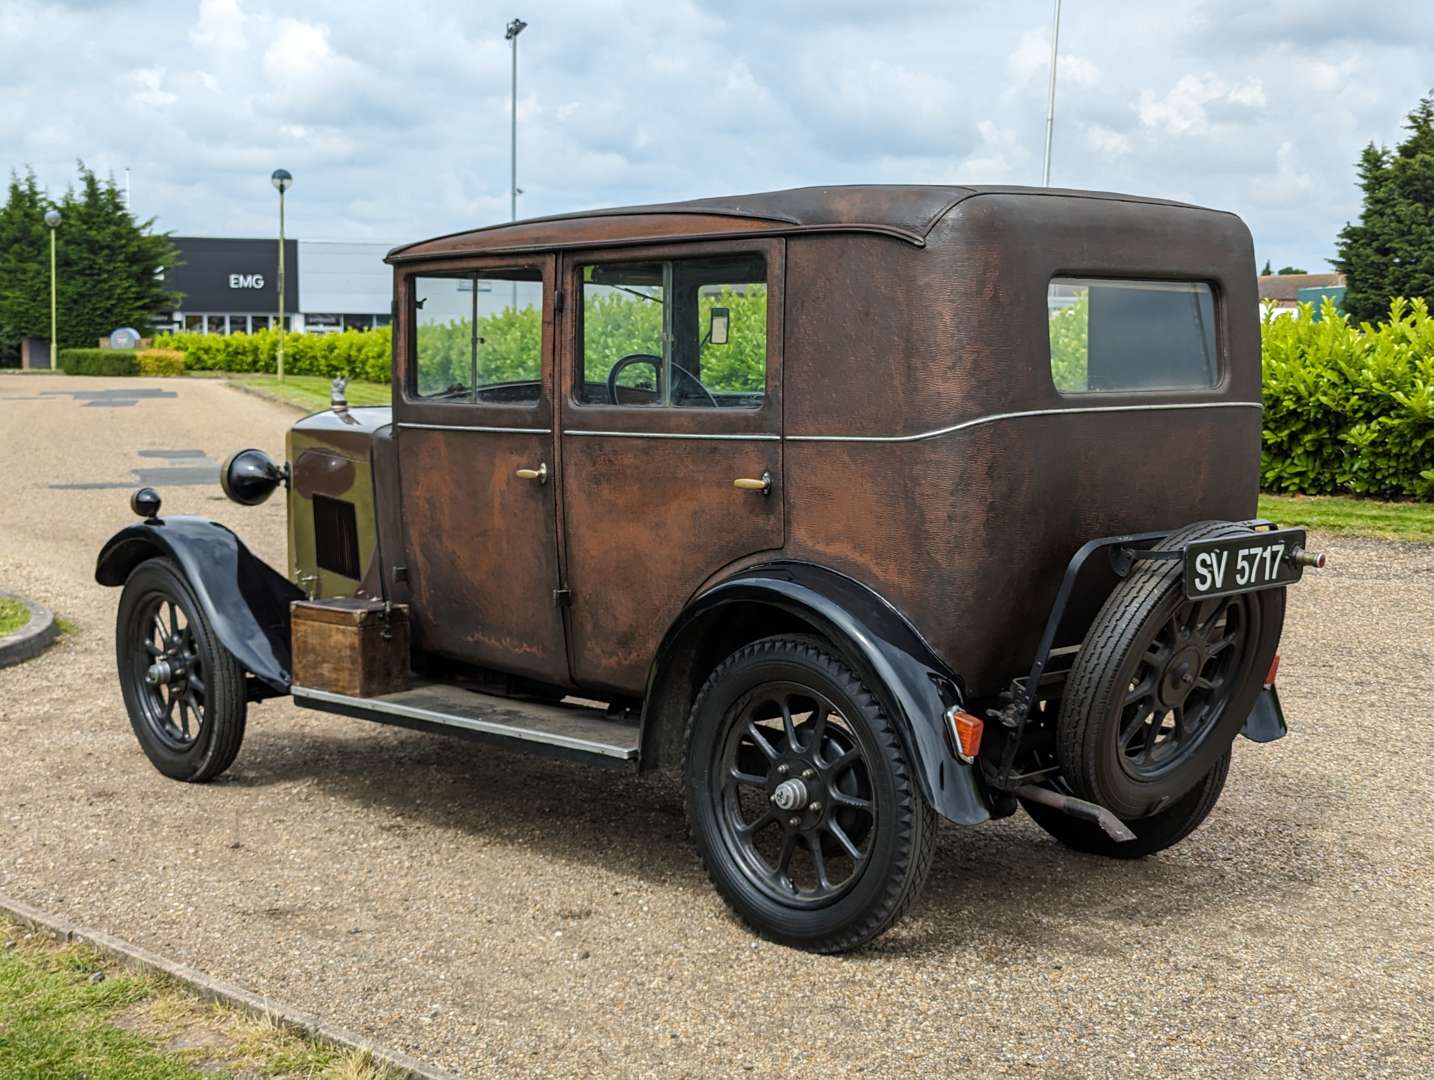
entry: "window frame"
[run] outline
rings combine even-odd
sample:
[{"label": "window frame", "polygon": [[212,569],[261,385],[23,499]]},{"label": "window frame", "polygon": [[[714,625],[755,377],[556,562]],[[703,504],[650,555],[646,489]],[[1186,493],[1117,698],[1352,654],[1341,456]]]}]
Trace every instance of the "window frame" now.
[{"label": "window frame", "polygon": [[[505,410],[527,413],[550,405],[553,258],[547,255],[535,254],[530,256],[497,257],[480,259],[446,260],[416,264],[400,272],[397,309],[402,317],[403,332],[395,337],[403,342],[402,355],[394,365],[394,398],[406,406],[420,410],[436,409],[443,410],[466,407],[488,411]],[[473,387],[471,397],[453,399],[422,396],[417,393],[418,357],[416,308],[416,280],[420,278],[460,278],[506,270],[523,270],[537,272],[542,290],[539,351],[538,396],[532,401],[484,401],[477,397],[478,387]]]},{"label": "window frame", "polygon": [[[645,245],[575,248],[564,255],[560,277],[563,290],[570,296],[562,332],[561,396],[565,429],[588,430],[639,428],[651,434],[683,434],[704,430],[731,435],[780,433],[782,412],[782,366],[785,295],[785,239],[748,234],[732,240],[688,242],[659,242]],[[582,401],[578,394],[583,373],[582,267],[594,263],[657,262],[745,255],[764,258],[768,293],[766,367],[762,404],[756,407],[718,407],[691,405],[612,404]]]},{"label": "window frame", "polygon": [[[1112,271],[1108,269],[1097,272],[1061,269],[1048,275],[1042,295],[1047,331],[1045,336],[1046,352],[1045,375],[1048,384],[1062,400],[1114,402],[1118,399],[1147,400],[1165,398],[1206,397],[1226,392],[1230,380],[1224,294],[1220,282],[1209,277],[1172,275],[1155,276],[1128,272]],[[1198,386],[1065,390],[1055,384],[1054,359],[1050,330],[1049,296],[1051,287],[1058,282],[1071,281],[1088,282],[1205,286],[1210,292],[1213,321],[1211,336],[1214,346],[1214,381],[1208,384]]]}]

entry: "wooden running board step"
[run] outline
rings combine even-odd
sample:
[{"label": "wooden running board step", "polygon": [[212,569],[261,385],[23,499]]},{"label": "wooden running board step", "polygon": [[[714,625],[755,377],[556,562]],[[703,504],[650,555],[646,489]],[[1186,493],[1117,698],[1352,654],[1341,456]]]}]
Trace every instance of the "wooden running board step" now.
[{"label": "wooden running board step", "polygon": [[363,698],[298,686],[290,688],[295,703],[301,707],[434,732],[466,736],[510,748],[615,767],[636,766],[640,742],[638,726],[608,719],[601,708],[582,704],[541,704],[480,693],[450,684],[418,682],[409,690],[375,697]]}]

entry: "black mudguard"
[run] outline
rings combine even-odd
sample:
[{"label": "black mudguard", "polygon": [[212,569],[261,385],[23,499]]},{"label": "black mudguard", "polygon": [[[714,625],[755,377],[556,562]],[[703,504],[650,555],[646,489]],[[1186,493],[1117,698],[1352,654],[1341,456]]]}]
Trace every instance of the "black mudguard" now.
[{"label": "black mudguard", "polygon": [[1255,742],[1266,743],[1275,741],[1287,735],[1287,726],[1281,705],[1274,685],[1267,685],[1257,698],[1254,706],[1241,731],[1244,737]]},{"label": "black mudguard", "polygon": [[643,741],[648,746],[650,705],[659,698],[658,687],[668,664],[695,641],[724,605],[760,603],[802,620],[830,640],[873,690],[902,733],[916,763],[921,790],[932,807],[943,816],[960,824],[976,824],[991,816],[974,768],[954,757],[943,729],[944,710],[960,702],[959,681],[906,619],[889,602],[859,582],[830,569],[807,563],[781,562],[746,568],[696,597],[669,630],[653,664],[643,713]]},{"label": "black mudguard", "polygon": [[306,595],[284,577],[252,554],[231,530],[215,522],[198,517],[174,516],[145,520],[121,530],[106,543],[98,556],[95,575],[98,584],[121,587],[137,564],[157,556],[171,557],[179,566],[222,645],[234,656],[239,665],[274,691],[287,694],[291,683],[290,604]]}]

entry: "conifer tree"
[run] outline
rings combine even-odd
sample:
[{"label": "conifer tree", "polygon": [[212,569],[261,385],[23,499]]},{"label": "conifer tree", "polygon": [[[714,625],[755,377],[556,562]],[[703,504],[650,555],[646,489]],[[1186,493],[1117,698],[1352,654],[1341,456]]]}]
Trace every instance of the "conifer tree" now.
[{"label": "conifer tree", "polygon": [[[178,251],[165,235],[153,233],[153,218],[136,223],[112,179],[100,180],[81,161],[77,186],[70,187],[56,205],[63,218],[56,235],[59,347],[95,346],[99,339],[118,327],[131,326],[147,336],[155,313],[178,306],[178,295],[163,288],[161,269],[177,265]],[[23,177],[12,175],[6,203],[0,210],[0,363],[17,363],[20,338],[30,336],[48,339],[50,332],[49,230],[42,219],[52,203],[30,171]]]},{"label": "conifer tree", "polygon": [[1434,93],[1421,99],[1406,121],[1409,136],[1393,150],[1370,143],[1362,153],[1359,165],[1359,182],[1365,197],[1360,221],[1342,228],[1333,265],[1346,276],[1345,310],[1356,320],[1376,321],[1387,316],[1390,299],[1397,296],[1434,298]]}]

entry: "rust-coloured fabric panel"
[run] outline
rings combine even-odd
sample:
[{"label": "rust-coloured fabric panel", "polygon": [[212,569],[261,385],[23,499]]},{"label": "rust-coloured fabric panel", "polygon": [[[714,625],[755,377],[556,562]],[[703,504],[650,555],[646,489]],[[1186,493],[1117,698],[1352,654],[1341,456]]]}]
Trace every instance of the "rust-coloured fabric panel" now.
[{"label": "rust-coloured fabric panel", "polygon": [[768,470],[780,485],[782,447],[779,442],[598,437],[566,437],[563,446],[567,566],[574,598],[570,619],[575,680],[582,685],[640,694],[662,636],[700,585],[717,569],[754,552],[781,548],[783,523],[780,487],[768,495],[734,489],[734,478],[759,478]]},{"label": "rust-coloured fabric panel", "polygon": [[1173,528],[1201,519],[1249,519],[1256,511],[1260,426],[1259,411],[1239,408],[1160,412],[1066,414],[1004,420],[934,439],[906,444],[788,443],[785,452],[788,513],[787,555],[832,566],[870,585],[902,610],[976,693],[991,693],[1028,666],[1067,561],[1091,537]]},{"label": "rust-coloured fabric panel", "polygon": [[400,435],[403,505],[414,626],[418,647],[462,660],[561,684],[568,682],[561,612],[552,599],[558,581],[554,498],[555,485],[516,478],[516,470],[551,460],[551,435],[405,428]]}]

